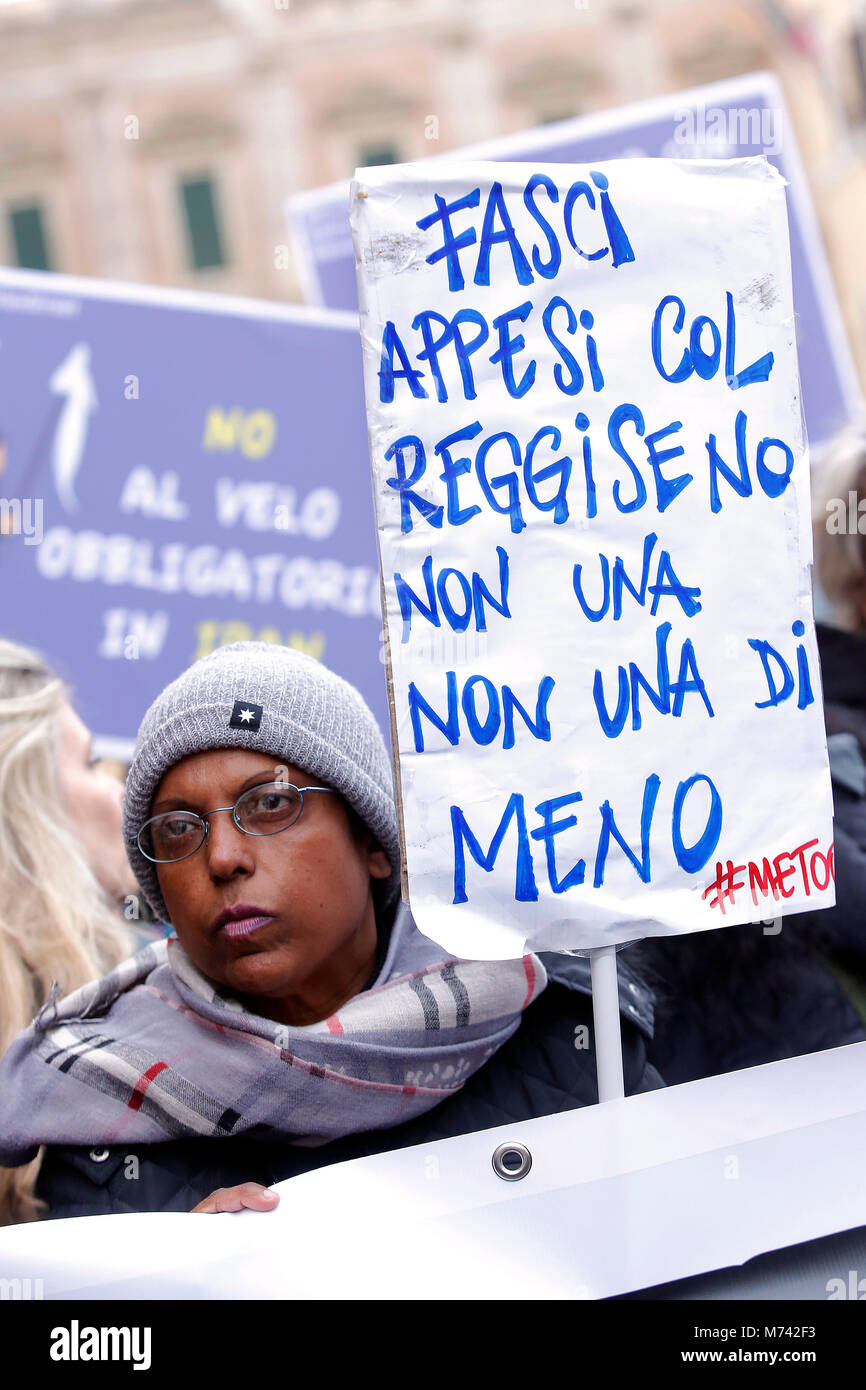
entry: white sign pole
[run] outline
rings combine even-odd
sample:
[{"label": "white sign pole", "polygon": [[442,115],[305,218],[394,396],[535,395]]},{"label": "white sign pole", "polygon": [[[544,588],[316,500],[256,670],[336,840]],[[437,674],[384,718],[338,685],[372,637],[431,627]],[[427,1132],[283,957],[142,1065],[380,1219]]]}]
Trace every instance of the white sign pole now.
[{"label": "white sign pole", "polygon": [[598,1093],[599,1102],[622,1098],[624,1094],[624,1084],[617,976],[616,947],[612,945],[593,949],[589,953],[591,978]]}]

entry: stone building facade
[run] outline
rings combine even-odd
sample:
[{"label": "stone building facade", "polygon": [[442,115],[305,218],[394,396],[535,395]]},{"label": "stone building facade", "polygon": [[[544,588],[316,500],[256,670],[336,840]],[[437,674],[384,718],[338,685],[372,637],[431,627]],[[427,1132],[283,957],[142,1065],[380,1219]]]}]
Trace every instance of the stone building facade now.
[{"label": "stone building facade", "polygon": [[238,0],[7,0],[0,4],[0,261],[89,275],[287,299],[300,297],[298,274],[286,251],[285,195],[346,177],[360,164],[412,159],[551,121],[762,68],[776,70],[787,94],[860,371],[866,378],[866,262],[861,249],[866,211],[866,4],[852,0],[531,0]]}]

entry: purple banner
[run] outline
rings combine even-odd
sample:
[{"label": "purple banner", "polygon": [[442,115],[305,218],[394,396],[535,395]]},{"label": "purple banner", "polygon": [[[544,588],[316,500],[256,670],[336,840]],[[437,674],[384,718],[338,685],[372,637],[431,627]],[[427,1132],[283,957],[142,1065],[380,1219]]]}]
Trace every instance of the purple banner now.
[{"label": "purple banner", "polygon": [[153,696],[195,658],[235,639],[264,639],[306,649],[359,687],[387,728],[377,560],[357,323],[349,315],[76,280],[30,272],[2,271],[0,277],[0,635],[36,646],[73,686],[78,708],[105,748],[122,753]]},{"label": "purple banner", "polygon": [[[823,443],[856,414],[860,396],[856,374],[781,87],[771,73],[755,74],[556,124],[443,155],[443,159],[589,163],[625,157],[726,158],[765,154],[787,179],[794,301],[804,410],[811,444]],[[336,309],[357,310],[356,275],[348,218],[348,183],[296,196],[287,206],[310,302]],[[676,227],[671,226],[671,265],[676,259]]]}]

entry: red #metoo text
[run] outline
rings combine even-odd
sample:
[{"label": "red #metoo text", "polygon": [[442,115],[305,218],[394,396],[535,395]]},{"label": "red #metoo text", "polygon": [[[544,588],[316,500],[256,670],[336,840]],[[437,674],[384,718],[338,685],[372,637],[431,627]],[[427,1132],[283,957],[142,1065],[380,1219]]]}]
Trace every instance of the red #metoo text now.
[{"label": "red #metoo text", "polygon": [[737,893],[748,889],[755,906],[759,901],[758,892],[764,900],[771,893],[774,900],[791,897],[799,885],[808,897],[814,889],[820,892],[825,891],[834,879],[834,848],[832,842],[825,854],[814,848],[818,843],[817,837],[788,852],[782,852],[772,860],[765,856],[760,863],[735,864],[731,861],[717,861],[715,865],[715,877],[702,894],[703,900],[709,899],[709,907],[719,908],[724,916],[728,906],[735,907]]}]

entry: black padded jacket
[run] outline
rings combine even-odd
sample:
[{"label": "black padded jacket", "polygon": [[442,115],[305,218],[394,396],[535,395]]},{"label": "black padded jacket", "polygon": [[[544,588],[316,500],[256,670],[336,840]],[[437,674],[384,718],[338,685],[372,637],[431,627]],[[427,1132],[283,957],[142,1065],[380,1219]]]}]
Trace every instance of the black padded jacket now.
[{"label": "black padded jacket", "polygon": [[[784,917],[771,928],[751,925],[641,942],[634,950],[633,963],[656,992],[656,1020],[650,1058],[672,1084],[866,1040],[866,636],[817,624],[834,807],[836,906]],[[773,916],[773,901],[768,899],[762,916]]]}]

